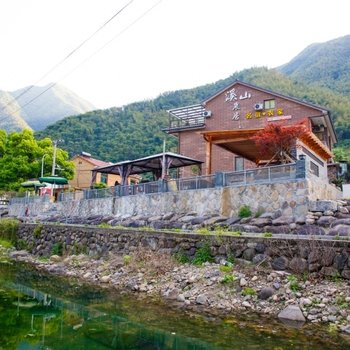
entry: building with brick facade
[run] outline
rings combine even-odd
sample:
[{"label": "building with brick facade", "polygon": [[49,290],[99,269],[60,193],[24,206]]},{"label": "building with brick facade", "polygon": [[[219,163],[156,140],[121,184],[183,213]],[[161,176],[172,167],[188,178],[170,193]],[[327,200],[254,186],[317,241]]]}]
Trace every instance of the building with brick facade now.
[{"label": "building with brick facade", "polygon": [[[252,137],[260,130],[270,123],[277,123],[284,126],[294,125],[303,122],[306,126],[307,132],[301,140],[297,140],[294,157],[306,156],[308,171],[322,178],[327,178],[327,165],[332,159],[332,147],[336,141],[336,137],[329,111],[324,108],[262,88],[239,81],[235,82],[207,99],[200,104],[169,110],[169,125],[165,132],[178,136],[178,153],[203,161],[202,170],[204,174],[211,174],[220,171],[237,171],[259,166],[261,158]],[[190,176],[195,174],[191,168],[183,169],[180,176]]]},{"label": "building with brick facade", "polygon": [[[103,167],[108,166],[114,164],[110,162],[107,162],[93,158],[90,154],[85,152],[81,152],[81,154],[76,155],[71,159],[75,166],[75,174],[73,179],[68,182],[70,186],[76,189],[87,189],[91,187],[92,182],[97,183],[105,183],[107,187],[114,186],[121,183],[121,177],[117,174],[106,174],[97,172],[93,182],[93,176],[92,171],[99,167]],[[137,183],[140,181],[140,177],[136,175],[134,176],[128,176],[128,184],[133,183]]]}]

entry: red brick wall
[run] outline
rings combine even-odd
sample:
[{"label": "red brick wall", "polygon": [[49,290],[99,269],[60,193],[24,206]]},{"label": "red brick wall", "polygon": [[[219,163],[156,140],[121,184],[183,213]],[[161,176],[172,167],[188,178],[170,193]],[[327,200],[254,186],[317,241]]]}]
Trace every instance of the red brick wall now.
[{"label": "red brick wall", "polygon": [[[255,104],[270,99],[275,99],[275,107],[271,111],[272,117],[291,116],[291,118],[283,121],[284,125],[290,125],[303,121],[309,117],[317,116],[321,114],[320,110],[309,107],[290,100],[279,97],[269,93],[251,88],[239,83],[234,85],[236,98],[231,101],[225,101],[226,97],[226,90],[208,102],[204,108],[212,112],[212,116],[206,119],[206,129],[179,132],[179,153],[205,162],[206,150],[206,143],[201,133],[205,131],[246,129],[263,128],[266,124],[275,122],[277,121],[268,121],[268,110],[264,110],[260,112],[260,116],[254,109]],[[217,146],[213,145],[212,152],[212,173],[219,171],[234,171],[234,157],[235,155]],[[183,169],[181,176],[191,176],[190,169]],[[239,112],[239,120],[233,120],[233,112]],[[245,168],[254,167],[254,163],[246,161]],[[235,102],[239,104],[239,109],[233,110]],[[206,171],[206,164],[203,164],[203,175]],[[240,96],[251,96],[240,100]],[[247,118],[247,113],[251,113],[251,118]],[[230,87],[227,91],[232,90]]]}]

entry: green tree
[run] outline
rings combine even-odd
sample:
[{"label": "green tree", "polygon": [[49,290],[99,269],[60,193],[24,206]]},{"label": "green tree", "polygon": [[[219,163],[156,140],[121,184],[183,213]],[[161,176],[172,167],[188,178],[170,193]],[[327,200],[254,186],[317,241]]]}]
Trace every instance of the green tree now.
[{"label": "green tree", "polygon": [[[18,190],[20,187],[20,183],[33,178],[38,178],[41,173],[41,164],[43,156],[45,155],[45,163],[44,174],[49,175],[51,171],[52,160],[53,156],[53,143],[48,137],[38,141],[34,138],[32,130],[24,130],[20,132],[13,132],[7,135],[3,130],[0,130],[0,189],[7,190]],[[61,170],[57,174],[71,179],[74,173],[74,164],[68,160],[68,153],[58,147],[56,155],[56,163]]]}]

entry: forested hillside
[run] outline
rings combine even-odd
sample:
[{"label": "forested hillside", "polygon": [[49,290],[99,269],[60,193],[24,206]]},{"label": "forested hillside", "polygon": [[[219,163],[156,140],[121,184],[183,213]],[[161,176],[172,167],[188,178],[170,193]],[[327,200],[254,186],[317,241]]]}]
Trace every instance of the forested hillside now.
[{"label": "forested hillside", "polygon": [[[350,102],[348,98],[329,89],[313,86],[288,77],[276,70],[264,68],[252,68],[234,74],[226,79],[197,88],[166,93],[153,100],[134,103],[120,108],[93,111],[85,114],[66,118],[48,127],[35,135],[40,138],[46,136],[56,139],[62,139],[61,147],[69,152],[71,156],[82,151],[89,152],[95,157],[108,161],[118,161],[138,158],[162,151],[162,145],[165,135],[161,130],[168,125],[168,117],[166,110],[177,107],[189,105],[201,102],[211,95],[237,79],[290,96],[325,107],[331,111],[341,145],[350,145],[350,119],[348,113],[350,109]],[[167,135],[167,150],[176,150],[176,138]]]},{"label": "forested hillside", "polygon": [[278,68],[286,75],[305,82],[314,84],[321,87],[325,87],[350,97],[350,35],[349,35],[323,43],[317,43],[310,45],[288,63]]}]

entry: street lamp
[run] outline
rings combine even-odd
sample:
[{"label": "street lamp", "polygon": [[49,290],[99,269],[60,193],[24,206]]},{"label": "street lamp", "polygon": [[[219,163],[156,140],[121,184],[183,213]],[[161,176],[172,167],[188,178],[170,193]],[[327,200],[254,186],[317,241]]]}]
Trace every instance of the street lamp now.
[{"label": "street lamp", "polygon": [[53,143],[54,146],[53,155],[52,172],[51,175],[54,176],[55,176],[56,164],[56,158],[57,144],[58,142],[62,142],[64,140],[54,140]]},{"label": "street lamp", "polygon": [[44,154],[41,161],[41,177],[43,177],[44,173],[44,160],[47,155],[48,154]]}]

